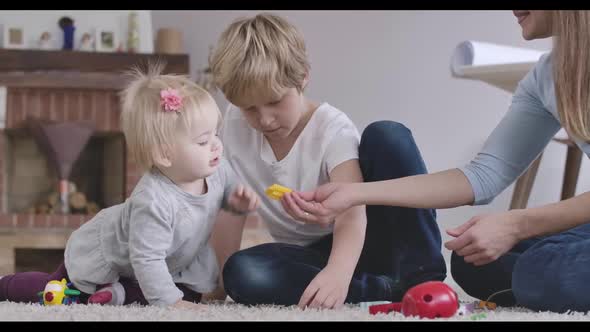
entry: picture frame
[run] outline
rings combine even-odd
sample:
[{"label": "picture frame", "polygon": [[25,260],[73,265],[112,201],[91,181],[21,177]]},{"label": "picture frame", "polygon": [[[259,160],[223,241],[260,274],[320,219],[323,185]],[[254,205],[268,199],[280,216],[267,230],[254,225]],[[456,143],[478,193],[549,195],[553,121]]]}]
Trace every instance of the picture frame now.
[{"label": "picture frame", "polygon": [[95,48],[96,34],[91,31],[87,31],[82,33],[77,43],[77,45],[76,50],[81,51],[91,52],[95,51]]},{"label": "picture frame", "polygon": [[116,32],[113,30],[97,29],[95,35],[95,47],[96,51],[103,52],[116,52],[118,45],[118,38]]},{"label": "picture frame", "polygon": [[27,37],[25,32],[24,27],[20,26],[7,25],[3,25],[2,38],[2,47],[9,49],[22,49],[26,47],[26,37]]},{"label": "picture frame", "polygon": [[37,49],[43,50],[47,50],[54,49],[52,37],[50,32],[46,31],[45,31],[40,34],[40,35],[37,41],[36,42]]}]

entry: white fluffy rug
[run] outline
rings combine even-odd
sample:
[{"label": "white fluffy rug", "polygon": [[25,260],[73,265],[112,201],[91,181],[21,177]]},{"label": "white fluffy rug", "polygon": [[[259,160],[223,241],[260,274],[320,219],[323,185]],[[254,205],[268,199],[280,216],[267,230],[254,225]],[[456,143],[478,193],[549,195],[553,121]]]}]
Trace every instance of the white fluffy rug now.
[{"label": "white fluffy rug", "polygon": [[[230,302],[211,304],[202,311],[193,311],[132,305],[116,307],[110,306],[86,305],[56,306],[43,306],[36,304],[26,304],[6,302],[0,302],[0,321],[395,321],[420,320],[416,317],[405,317],[399,313],[370,315],[367,310],[357,306],[347,306],[339,310],[301,310],[296,307],[279,307],[275,306],[247,307]],[[436,320],[470,321],[474,320],[482,321],[590,321],[590,316],[582,313],[561,314],[545,312],[538,313],[529,311],[525,309],[513,309],[500,308],[494,311],[483,312],[486,316],[457,316],[450,318]]]},{"label": "white fluffy rug", "polygon": [[[498,308],[492,311],[481,311],[463,316],[457,314],[452,318],[422,319],[415,317],[406,317],[399,313],[381,314],[373,315],[369,314],[368,309],[359,305],[346,305],[340,310],[319,310],[313,309],[301,310],[296,306],[285,307],[277,306],[265,306],[249,307],[235,303],[228,297],[225,302],[221,301],[209,303],[203,311],[195,311],[135,305],[127,306],[76,305],[58,306],[44,306],[37,304],[28,304],[8,302],[0,302],[0,321],[421,321],[573,321],[590,321],[590,313],[584,313],[574,312],[562,314],[547,312],[535,312],[522,308]],[[464,304],[472,302],[474,299],[462,291],[451,278],[444,281],[457,292],[460,301]]]}]

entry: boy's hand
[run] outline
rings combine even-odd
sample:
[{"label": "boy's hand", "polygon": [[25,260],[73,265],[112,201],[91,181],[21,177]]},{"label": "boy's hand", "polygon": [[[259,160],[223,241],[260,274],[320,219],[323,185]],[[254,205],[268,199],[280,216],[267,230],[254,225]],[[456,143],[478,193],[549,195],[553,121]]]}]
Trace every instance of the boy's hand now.
[{"label": "boy's hand", "polygon": [[322,269],[310,283],[300,299],[298,306],[303,309],[306,307],[316,308],[337,309],[343,305],[347,295],[352,275],[352,274],[329,264],[323,269]]},{"label": "boy's hand", "polygon": [[245,213],[254,211],[258,208],[260,204],[260,200],[257,194],[253,190],[242,185],[238,185],[236,189],[231,193],[228,200],[228,204],[232,209],[241,213]]}]

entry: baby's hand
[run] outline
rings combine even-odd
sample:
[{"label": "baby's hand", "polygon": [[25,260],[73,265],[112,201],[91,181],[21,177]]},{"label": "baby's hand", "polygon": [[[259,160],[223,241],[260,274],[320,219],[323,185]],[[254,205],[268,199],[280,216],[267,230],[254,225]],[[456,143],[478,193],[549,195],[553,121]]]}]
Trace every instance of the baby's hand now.
[{"label": "baby's hand", "polygon": [[260,204],[260,200],[257,194],[253,190],[242,185],[238,185],[236,189],[232,192],[228,200],[228,204],[230,208],[237,211],[241,213],[245,213],[254,211],[258,208]]}]

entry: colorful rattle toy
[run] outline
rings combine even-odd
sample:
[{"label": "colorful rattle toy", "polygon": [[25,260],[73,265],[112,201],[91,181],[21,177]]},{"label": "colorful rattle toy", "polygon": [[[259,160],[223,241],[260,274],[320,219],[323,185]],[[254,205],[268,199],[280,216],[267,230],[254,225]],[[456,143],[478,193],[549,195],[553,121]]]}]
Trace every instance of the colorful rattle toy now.
[{"label": "colorful rattle toy", "polygon": [[286,187],[276,184],[274,184],[267,188],[265,192],[268,197],[272,199],[279,200],[280,200],[285,193],[292,192],[292,190]]},{"label": "colorful rattle toy", "polygon": [[79,299],[80,291],[68,288],[73,284],[67,282],[64,277],[61,281],[55,280],[49,281],[45,287],[44,291],[39,292],[38,294],[40,298],[40,304],[45,305],[57,305],[66,304],[79,303]]},{"label": "colorful rattle toy", "polygon": [[443,282],[437,281],[429,281],[417,285],[409,289],[405,294],[401,303],[390,303],[373,305],[369,307],[370,314],[384,313],[388,313],[393,311],[400,312],[405,316],[418,316],[422,318],[447,318],[453,316],[459,308],[458,296],[453,289]]}]

